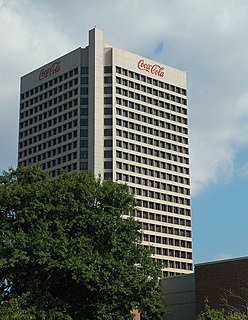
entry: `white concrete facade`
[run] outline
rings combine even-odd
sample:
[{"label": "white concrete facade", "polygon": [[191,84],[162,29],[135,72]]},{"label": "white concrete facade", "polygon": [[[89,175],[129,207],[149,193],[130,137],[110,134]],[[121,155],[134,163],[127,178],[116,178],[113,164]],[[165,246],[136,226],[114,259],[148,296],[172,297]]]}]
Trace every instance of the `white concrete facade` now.
[{"label": "white concrete facade", "polygon": [[69,172],[90,171],[96,175],[101,174],[106,179],[112,179],[121,183],[127,183],[137,200],[138,206],[135,218],[141,220],[143,227],[143,245],[154,248],[154,258],[164,264],[164,276],[170,276],[192,272],[192,248],[188,133],[186,73],[143,57],[105,44],[102,31],[94,29],[90,31],[88,47],[79,48],[22,77],[21,87],[19,145],[19,164],[24,166],[34,163],[39,163],[54,176],[58,175],[61,167]]}]

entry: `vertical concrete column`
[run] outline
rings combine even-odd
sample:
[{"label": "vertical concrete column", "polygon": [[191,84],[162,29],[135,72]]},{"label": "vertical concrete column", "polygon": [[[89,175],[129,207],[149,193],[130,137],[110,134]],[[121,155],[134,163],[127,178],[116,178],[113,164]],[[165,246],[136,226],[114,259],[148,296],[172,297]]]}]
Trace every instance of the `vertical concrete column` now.
[{"label": "vertical concrete column", "polygon": [[97,176],[99,173],[103,175],[104,163],[104,45],[103,32],[95,28],[89,31],[89,109],[88,140],[88,169],[92,172],[94,176]]}]

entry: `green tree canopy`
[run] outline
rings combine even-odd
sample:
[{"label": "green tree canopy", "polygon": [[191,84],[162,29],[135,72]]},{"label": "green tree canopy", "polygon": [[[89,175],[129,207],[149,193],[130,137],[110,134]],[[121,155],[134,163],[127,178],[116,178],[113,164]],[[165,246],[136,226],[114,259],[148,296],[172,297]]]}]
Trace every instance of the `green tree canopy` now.
[{"label": "green tree canopy", "polygon": [[125,186],[109,181],[102,181],[84,173],[69,175],[64,173],[56,180],[52,180],[49,175],[38,167],[5,171],[0,178],[0,274],[1,306],[11,305],[10,300],[29,315],[31,319],[50,319],[119,320],[130,319],[130,309],[135,308],[140,311],[143,319],[161,319],[163,310],[158,279],[160,271],[147,250],[140,245],[140,224],[132,218],[124,219],[122,215],[134,210],[134,199]]},{"label": "green tree canopy", "polygon": [[206,299],[204,310],[198,315],[197,320],[246,320],[247,318],[248,317],[243,314],[238,312],[232,312],[227,314],[224,309],[219,309],[211,308],[209,305],[208,301]]}]

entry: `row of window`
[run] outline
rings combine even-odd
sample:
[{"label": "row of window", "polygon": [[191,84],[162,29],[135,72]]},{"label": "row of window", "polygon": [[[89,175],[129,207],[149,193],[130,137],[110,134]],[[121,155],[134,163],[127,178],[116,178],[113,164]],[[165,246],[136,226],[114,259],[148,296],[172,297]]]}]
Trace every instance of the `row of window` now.
[{"label": "row of window", "polygon": [[154,224],[144,223],[143,221],[142,226],[143,230],[155,231],[161,233],[170,234],[184,237],[188,237],[191,238],[191,230],[180,229],[171,227],[163,226]]},{"label": "row of window", "polygon": [[38,86],[27,91],[21,94],[21,100],[22,100],[40,92],[47,89],[48,88],[61,82],[67,80],[72,77],[78,74],[78,68],[75,68],[71,70],[48,81],[43,83]]},{"label": "row of window", "polygon": [[[173,195],[161,192],[154,192],[153,195],[152,199],[156,199],[160,201],[164,201],[176,204],[190,206],[190,199],[188,198]],[[148,208],[157,210],[166,211],[166,205],[159,203],[155,203],[155,202],[137,198],[136,201],[137,201],[137,205],[144,208]],[[145,181],[143,180],[149,181],[148,179],[144,179],[138,178],[138,179],[134,176],[126,176],[130,178],[128,179],[127,177],[127,180],[123,179],[119,179],[120,175],[121,174],[117,173],[117,181],[120,181],[133,183],[140,184],[144,187],[144,183],[138,183],[143,181]],[[135,191],[137,191],[136,188]],[[151,197],[148,198],[151,199]],[[124,174],[122,177],[123,178]],[[182,195],[184,194],[179,194]]]},{"label": "row of window", "polygon": [[[191,260],[192,258],[192,252],[176,250],[172,249],[157,247],[153,248],[153,250],[151,250],[155,253],[153,254],[166,256],[170,257],[174,257],[183,259],[187,259]],[[168,262],[164,261],[163,264],[167,265],[167,263]]]},{"label": "row of window", "polygon": [[[52,146],[56,146],[62,143],[65,143],[69,145],[70,147],[71,143],[78,143],[75,141],[70,143],[68,140],[73,138],[77,137],[77,131],[74,131],[74,132],[66,134],[63,135],[53,139],[49,140],[48,141],[36,146],[30,148],[23,151],[20,151],[19,155],[19,159],[20,159],[27,156],[35,154],[33,153],[36,152],[40,152],[45,149],[41,146],[45,143],[47,144],[47,148]],[[75,145],[72,146],[75,147]],[[41,136],[43,135],[38,135]]]},{"label": "row of window", "polygon": [[[153,146],[159,146],[163,140],[161,138],[161,141],[152,137],[147,137],[147,135],[142,135],[124,130],[116,129],[116,136],[118,137],[122,137],[128,139],[133,140],[152,145]],[[184,144],[188,144],[188,139],[189,138],[178,135],[163,131],[161,131],[157,130],[157,131],[153,133],[158,133],[159,137],[163,138],[164,139],[170,140]],[[112,129],[106,129],[109,134],[105,134],[111,136],[112,134]]]},{"label": "row of window", "polygon": [[[117,124],[134,129],[141,131],[141,124],[137,123],[137,121],[140,122],[151,125],[156,126],[161,128],[165,128],[170,130],[180,132],[185,134],[189,134],[188,133],[187,127],[185,127],[179,126],[173,123],[168,122],[161,119],[157,119],[153,117],[149,117],[145,115],[142,115],[138,113],[130,112],[127,113],[127,111],[117,108],[116,113],[118,115],[122,115],[125,117],[127,116],[127,119],[123,119],[117,117]],[[165,117],[167,119],[174,121],[178,124],[177,120],[185,120],[185,124],[187,124],[187,119],[185,118],[177,117],[168,113],[166,113],[162,111],[163,112],[159,112],[159,116]],[[135,122],[135,123],[129,120],[134,118]],[[147,129],[144,127],[143,131],[147,132]],[[119,120],[120,123],[118,123]]]},{"label": "row of window", "polygon": [[[52,98],[44,103],[44,107],[51,107],[56,104],[59,103],[63,102],[68,99],[70,99],[78,94],[78,89],[74,89],[57,96],[59,97]],[[36,102],[36,97],[35,99],[31,99],[25,102],[25,107],[32,106],[32,105],[41,101],[42,101],[42,99],[38,101],[38,99]],[[21,112],[21,118],[22,116],[23,112],[22,114]],[[28,114],[28,113],[29,112],[25,113]]]},{"label": "row of window", "polygon": [[[128,173],[130,173],[135,172],[133,173],[144,175],[151,178],[152,177],[158,178],[160,180],[153,180],[149,181],[149,186],[152,187],[165,190],[173,191],[178,192],[175,190],[179,189],[180,191],[181,187],[175,186],[161,181],[161,179],[165,179],[167,178],[171,180],[169,181],[179,182],[183,181],[178,178],[181,176],[173,176],[169,173],[164,173],[160,171],[148,168],[142,167],[144,166],[133,165],[129,163],[121,162],[117,161],[116,163],[116,167],[119,173],[120,171],[118,170],[128,171]],[[171,171],[174,173],[183,173],[188,175],[188,173],[189,169],[180,166],[176,166],[166,163],[166,170]],[[177,170],[178,167],[180,167],[180,170]],[[185,181],[189,182],[188,180]],[[187,190],[189,190],[188,187]],[[138,175],[137,178],[138,180]]]},{"label": "row of window", "polygon": [[[190,181],[188,177],[184,177],[169,173],[156,171],[156,176],[157,178],[178,183],[186,185],[190,185]],[[143,181],[144,185],[151,186],[149,187],[153,187],[156,185],[154,180],[150,180],[146,181]],[[129,181],[129,178],[124,177],[125,180],[121,179],[118,180]],[[119,175],[117,176],[121,177],[125,175],[119,172],[118,173]],[[139,180],[137,181],[140,181],[140,184],[142,184],[141,181]],[[130,178],[131,181],[134,178]],[[136,177],[139,179],[142,179],[140,178]]]},{"label": "row of window", "polygon": [[143,75],[124,68],[119,67],[121,66],[116,66],[116,73],[122,74],[123,75],[127,77],[130,77],[134,79],[139,80],[146,83],[151,84],[160,88],[161,88],[175,92],[179,93],[180,94],[186,95],[186,89],[180,87],[174,86],[176,85],[169,84],[165,82],[146,76]]},{"label": "row of window", "polygon": [[[163,151],[152,148],[146,147],[148,146],[143,146],[132,143],[131,143],[117,139],[116,142],[116,147],[124,148],[125,149],[134,151],[148,155],[159,157],[163,159],[167,159],[172,160],[173,158],[171,153],[167,153],[167,154]],[[172,150],[172,151],[184,154],[188,154],[189,152],[187,147],[183,147],[179,145],[175,144],[168,143],[164,141],[159,141],[159,147],[168,150]],[[174,168],[176,170],[179,168],[175,167]],[[172,169],[169,170],[173,170],[173,168]]]},{"label": "row of window", "polygon": [[[117,169],[119,169],[131,172],[135,172],[138,174],[147,175],[150,177],[155,177],[160,178],[161,174],[159,173],[162,171],[153,170],[155,169],[146,168],[142,166],[134,165],[129,163],[121,162],[117,161],[116,165]],[[173,165],[169,163],[166,163],[166,170],[184,174],[189,175],[189,168],[176,165]],[[160,181],[156,182],[155,180],[155,187],[160,188]]]},{"label": "row of window", "polygon": [[118,104],[129,108],[138,110],[144,112],[146,112],[142,110],[147,110],[148,113],[158,116],[161,110],[160,111],[158,107],[164,108],[173,112],[175,112],[179,113],[183,115],[187,115],[187,109],[173,104],[161,101],[159,101],[157,108],[153,108],[150,106],[146,106],[142,104],[136,103],[132,101],[126,99],[122,99],[118,97],[116,99],[116,103]]},{"label": "row of window", "polygon": [[[67,162],[77,159],[77,152],[72,152],[74,153],[69,153],[66,155],[61,156],[63,157],[57,157],[57,158],[47,162],[47,168],[54,167]],[[36,155],[38,156],[32,156],[31,160],[33,164],[34,163],[37,163],[42,161],[48,159],[53,156],[53,152],[51,152],[57,150],[55,149],[51,151],[44,152],[41,154]]]},{"label": "row of window", "polygon": [[[166,102],[161,100],[162,99],[163,99],[175,102],[179,104],[187,105],[187,100],[178,96],[172,95],[174,94],[169,94],[165,92],[156,90],[151,88],[152,87],[145,87],[144,85],[144,90],[141,90],[142,92],[147,93],[153,95],[151,96],[150,96],[143,94],[138,93],[134,91],[128,90],[117,86],[116,89],[116,94],[117,94],[147,103],[151,105],[156,105],[158,107],[159,103]],[[134,87],[136,88],[134,89],[140,89],[140,85],[138,85]],[[158,97],[159,99],[154,98],[154,96]]]},{"label": "row of window", "polygon": [[142,153],[142,157],[138,155],[117,150],[116,152],[116,156],[117,158],[121,158],[127,160],[134,161],[138,163],[142,163],[148,165],[164,168],[166,168],[167,162],[163,162],[163,160],[168,160],[176,162],[188,164],[188,158],[182,157],[175,154],[172,154],[167,152],[155,150],[153,151],[153,155],[158,157],[159,159],[160,157],[160,163],[157,163],[158,161],[149,157],[149,155],[145,154]]},{"label": "row of window", "polygon": [[[180,194],[181,195],[190,195],[190,189],[177,186],[177,185],[166,184],[159,181],[154,181],[154,184],[152,184],[154,187],[160,190],[162,190]],[[148,198],[160,199],[161,194],[157,192],[151,190],[149,191],[146,189],[139,188],[135,187],[135,193],[137,196],[150,197]],[[132,181],[132,180],[136,182],[133,182],[139,184],[138,182],[142,181],[144,179],[137,178],[133,179],[129,178],[129,182]],[[161,188],[158,188],[158,186],[161,186]]]},{"label": "row of window", "polygon": [[[47,118],[48,116],[57,115],[57,113],[65,112],[67,110],[73,107],[78,105],[78,99],[74,99],[70,101],[63,103],[56,107],[54,106],[53,105],[53,101],[51,98],[51,100],[47,102],[45,102],[41,104],[30,109],[20,113],[20,119],[21,119],[32,116],[33,114],[40,117],[39,113],[44,113],[43,115],[43,119]],[[48,104],[50,107],[50,101],[51,101],[51,106],[53,106],[53,107],[49,109],[50,110],[43,112],[48,108]]]},{"label": "row of window", "polygon": [[[66,92],[64,88],[69,87],[70,89],[73,85],[77,84],[78,79],[74,79],[74,81],[71,80],[70,82],[50,90],[43,93],[30,99],[25,102],[20,103],[21,109],[27,108],[32,105],[42,101],[51,97],[55,98],[49,100],[48,106],[49,105],[50,106],[59,102],[61,102],[77,94],[78,94],[78,88],[73,89]],[[56,92],[62,92],[63,90],[63,94],[60,95],[56,97],[53,97],[58,93]]]},{"label": "row of window", "polygon": [[[46,139],[51,137],[57,134],[63,133],[65,131],[64,128],[67,128],[67,130],[77,127],[78,120],[74,120],[69,122],[68,123],[68,124],[61,125],[56,127],[52,126],[52,129],[46,131],[41,134],[37,134],[33,139],[34,142],[41,141],[42,139]],[[19,135],[20,139],[37,133],[44,130],[44,129],[48,129],[51,128],[48,124],[48,122],[44,122],[44,123],[31,127],[28,129],[21,131]],[[77,136],[77,131],[73,131],[73,134],[72,132],[70,133],[73,137]],[[58,123],[62,123],[61,122],[58,118]],[[68,114],[64,114],[64,116],[66,115]],[[68,138],[71,139],[71,137]]]},{"label": "row of window", "polygon": [[[182,261],[165,260],[166,259],[161,260],[157,259],[157,263],[158,262],[163,265],[163,268],[178,269],[189,270],[193,270],[193,266],[192,263],[180,262]],[[170,276],[173,276],[177,273],[170,273]]]},{"label": "row of window", "polygon": [[[161,265],[162,269],[161,272],[161,276],[164,277],[172,277],[184,274],[186,272],[182,272],[182,270],[193,270],[193,264],[188,262],[182,262],[171,260],[162,259],[153,257],[153,258],[157,263]],[[180,264],[180,268],[176,268],[178,269],[178,272],[172,271],[166,271],[167,269],[171,269],[170,268],[175,270],[175,262],[181,263]],[[142,245],[145,247],[150,248],[150,246]],[[179,266],[179,264],[176,265]]]},{"label": "row of window", "polygon": [[[164,97],[164,94],[168,94],[168,90],[169,91],[175,92],[175,90],[170,90],[170,88],[167,88],[159,87],[159,89],[153,87],[153,86],[142,84],[139,82],[130,81],[129,79],[123,78],[117,76],[116,79],[116,83],[136,90],[150,94],[155,96]],[[180,94],[182,94],[180,89],[175,93]],[[165,89],[167,91],[161,91],[161,89]],[[177,95],[176,97],[178,97]]]},{"label": "row of window", "polygon": [[[137,210],[131,213],[130,212],[131,216],[137,217],[138,219],[140,218],[162,222],[167,224],[171,224],[184,226],[191,227],[191,220],[176,216],[169,215],[151,212],[152,211]],[[171,205],[161,205],[163,206],[158,206],[158,208],[163,208],[164,212],[180,214],[180,215],[189,216],[190,218],[190,209],[188,209]],[[156,203],[157,206],[160,203]]]},{"label": "row of window", "polygon": [[134,119],[138,121],[148,122],[157,126],[162,126],[160,122],[162,120],[154,118],[154,115],[159,117],[165,119],[173,121],[187,125],[187,117],[183,117],[161,110],[155,109],[138,104],[134,103],[134,109],[139,111],[153,115],[153,117],[145,117],[139,113],[137,113],[116,107],[116,113],[117,115],[121,115],[125,117],[130,119]]},{"label": "row of window", "polygon": [[[177,276],[182,274],[183,273],[175,272],[170,272],[163,270],[161,272],[162,277],[166,277],[165,278]],[[159,261],[161,260],[160,259],[153,259],[156,261],[161,264],[163,263]]]},{"label": "row of window", "polygon": [[[152,126],[156,125],[157,127],[162,128],[179,133],[179,132],[183,134],[188,134],[188,129],[185,127],[180,126],[160,120],[161,121],[152,118],[140,115],[137,115],[140,120],[135,119],[136,121],[134,122],[129,120],[129,121],[122,119],[118,117],[116,119],[116,125],[122,127],[131,129],[157,136],[161,136],[162,135],[161,131],[155,128],[151,127]],[[144,123],[149,125],[142,125],[138,123],[137,122],[137,121],[143,122]]]},{"label": "row of window", "polygon": [[[154,105],[165,109],[170,110],[174,112],[177,112],[181,114],[187,115],[187,109],[185,109],[180,107],[176,107],[175,105],[167,103],[162,101],[158,101],[158,103],[154,102]],[[116,103],[120,105],[134,109],[135,103],[135,102],[125,99],[117,97],[116,98]],[[153,110],[157,110],[158,111],[153,111],[154,115],[156,115],[159,113],[158,108],[156,109],[153,108]],[[138,104],[136,105],[140,105],[142,104]],[[147,108],[150,108],[150,104],[149,107]],[[142,109],[141,107],[140,109]]]},{"label": "row of window", "polygon": [[[63,165],[59,168],[52,170],[50,169],[54,167],[53,166],[52,161],[46,161],[48,162],[40,163],[40,165],[43,170],[48,170],[52,177],[56,177],[56,176],[60,175],[62,169],[63,170],[67,172],[76,171],[77,169],[77,162],[66,164],[68,165]],[[25,167],[33,164],[37,164],[37,163],[36,159],[32,158],[28,159],[21,161],[18,162],[18,166],[23,166]],[[56,166],[57,168],[57,165]]]},{"label": "row of window", "polygon": [[[162,201],[164,201],[176,204],[177,203],[181,205],[191,206],[190,205],[190,199],[188,198],[181,197],[168,194],[164,193],[160,193],[159,197],[157,199],[156,196],[153,198]],[[141,199],[137,199],[137,205],[144,208],[148,208],[158,210],[158,208],[161,208],[161,211],[166,208],[166,206],[160,203],[154,203],[153,201],[149,201]]]},{"label": "row of window", "polygon": [[159,159],[160,160],[153,159],[147,155],[143,154],[143,156],[138,155],[122,151],[117,150],[116,153],[116,157],[120,159],[128,160],[134,162],[141,163],[146,165],[153,166],[159,168],[166,169],[167,165],[167,161],[161,161],[167,159],[173,161],[184,164],[189,164],[189,160],[187,157],[183,157],[178,155],[166,153],[166,156]]},{"label": "row of window", "polygon": [[192,248],[192,242],[190,241],[165,237],[152,235],[150,234],[143,234],[142,237],[144,242],[149,242],[161,244],[172,246],[181,247]]},{"label": "row of window", "polygon": [[[53,134],[56,134],[67,130],[77,126],[78,121],[76,119],[72,121],[66,122],[68,120],[72,118],[77,116],[78,112],[77,108],[76,110],[70,111],[59,116],[53,118],[49,120],[42,122],[40,121],[47,119],[48,115],[50,118],[51,116],[49,113],[45,112],[44,113],[39,115],[20,122],[20,129],[21,129],[28,127],[30,128],[26,130],[24,130],[29,132],[29,134],[35,133],[38,131],[45,130],[45,129],[53,127]],[[55,127],[57,125],[63,123],[64,121],[63,127],[62,125]],[[39,124],[36,123],[39,122]],[[34,125],[33,127],[31,126]]]},{"label": "row of window", "polygon": [[[67,143],[61,146],[57,147],[57,139],[53,139],[42,143],[35,146],[33,146],[25,150],[19,152],[19,158],[25,157],[30,155],[34,155],[36,153],[40,153],[43,151],[48,149],[45,156],[44,152],[42,155],[42,160],[48,158],[53,157],[72,150],[73,149],[77,148],[77,141],[73,141],[69,143]],[[39,161],[41,160],[40,157],[41,155],[39,155]],[[21,148],[21,142],[20,144],[20,150]],[[72,156],[67,155],[70,157]]]}]

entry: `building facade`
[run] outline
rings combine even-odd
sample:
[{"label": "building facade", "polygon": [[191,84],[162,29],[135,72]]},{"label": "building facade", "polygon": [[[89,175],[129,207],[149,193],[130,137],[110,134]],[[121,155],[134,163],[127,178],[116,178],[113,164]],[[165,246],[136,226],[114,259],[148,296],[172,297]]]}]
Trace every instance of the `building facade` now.
[{"label": "building facade", "polygon": [[35,70],[21,78],[18,164],[20,166],[26,166],[38,163],[54,177],[58,176],[61,169],[71,172],[89,171],[96,175],[101,174],[103,178],[127,184],[137,200],[137,210],[134,216],[142,222],[143,229],[142,242],[144,246],[153,247],[155,258],[164,265],[164,276],[171,276],[192,272],[192,248],[190,190],[188,131],[186,73],[132,53],[105,44],[102,31],[94,28],[89,33],[89,45],[84,48],[79,48]]},{"label": "building facade", "polygon": [[248,317],[248,309],[247,305],[248,297],[248,257],[241,257],[232,259],[215,261],[195,265],[195,273],[167,278],[161,278],[161,285],[163,303],[167,311],[163,318],[165,320],[196,320],[198,315],[205,309],[207,299],[209,307],[219,310],[224,310],[227,315],[233,312],[238,312]]},{"label": "building facade", "polygon": [[248,316],[248,257],[241,257],[232,259],[216,261],[212,262],[199,264],[195,266],[196,297],[196,310],[198,315],[204,308],[206,299],[208,300],[209,305],[213,308],[220,309],[224,308],[226,312],[230,312],[237,311]]},{"label": "building facade", "polygon": [[171,277],[161,278],[161,287],[163,304],[165,307],[167,312],[164,315],[163,320],[196,320],[197,317],[196,312],[195,277],[195,273],[187,274]]}]

